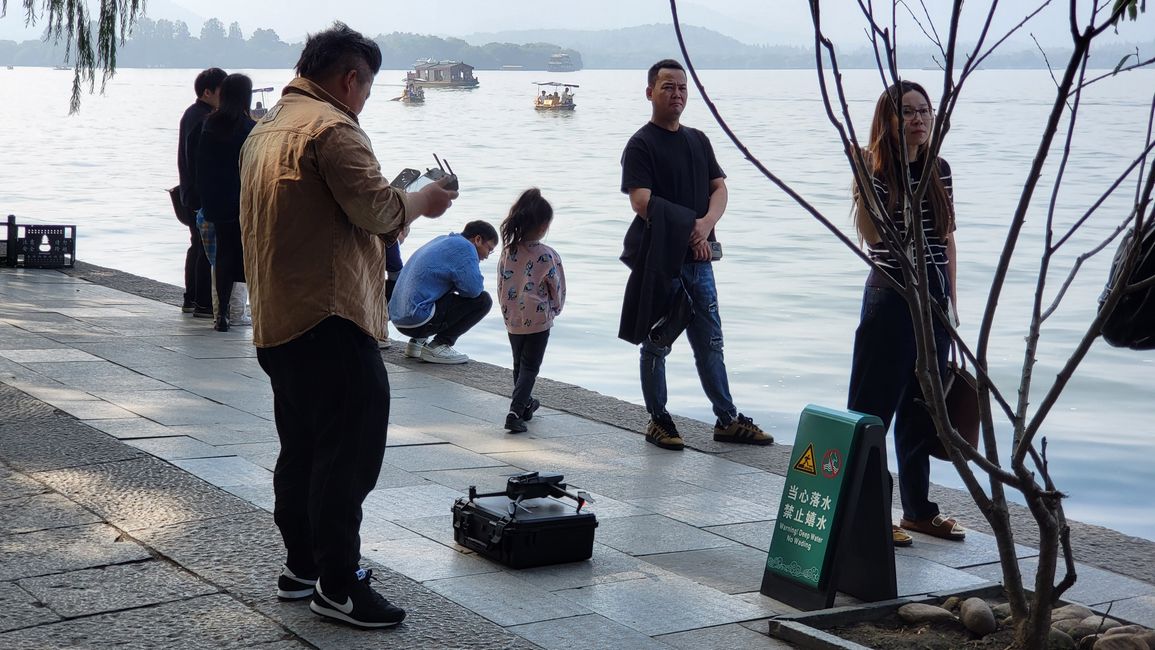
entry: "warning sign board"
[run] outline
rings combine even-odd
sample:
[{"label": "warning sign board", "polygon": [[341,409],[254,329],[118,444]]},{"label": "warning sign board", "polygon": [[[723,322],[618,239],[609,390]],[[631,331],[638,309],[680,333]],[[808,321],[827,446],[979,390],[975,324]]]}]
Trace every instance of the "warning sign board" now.
[{"label": "warning sign board", "polygon": [[817,475],[813,443],[807,445],[804,452],[798,460],[793,466],[794,470],[802,472],[813,476]]}]

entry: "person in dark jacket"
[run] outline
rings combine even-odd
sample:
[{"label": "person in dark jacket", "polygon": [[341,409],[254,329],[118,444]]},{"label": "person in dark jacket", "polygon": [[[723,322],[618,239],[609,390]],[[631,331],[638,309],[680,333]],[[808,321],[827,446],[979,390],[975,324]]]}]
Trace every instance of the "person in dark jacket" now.
[{"label": "person in dark jacket", "polygon": [[205,219],[214,225],[216,233],[216,261],[215,278],[219,307],[215,330],[225,332],[230,328],[229,304],[235,282],[244,282],[245,278],[239,219],[240,207],[240,179],[239,160],[241,148],[255,124],[249,113],[252,97],[252,81],[247,75],[231,74],[221,83],[218,108],[206,118],[199,130],[193,132],[188,146],[195,146],[194,167],[195,182]]},{"label": "person in dark jacket", "polygon": [[[181,205],[192,215],[200,206],[192,180],[192,173],[187,148],[187,142],[190,135],[216,107],[219,99],[219,87],[226,77],[226,72],[218,68],[210,68],[200,72],[193,83],[197,100],[186,109],[180,121],[178,136],[178,156],[179,190]],[[211,269],[194,216],[188,225],[190,232],[190,245],[186,253],[185,268],[185,288],[182,311],[198,317],[211,318],[213,314],[211,291]]]},{"label": "person in dark jacket", "polygon": [[666,408],[665,358],[671,349],[667,335],[655,336],[675,305],[689,301],[693,306],[685,325],[700,380],[717,418],[712,437],[717,441],[768,446],[774,440],[747,417],[737,411],[729,391],[716,289],[711,262],[714,227],[725,211],[728,194],[723,173],[703,132],[679,124],[688,95],[686,72],[679,62],[667,59],[654,64],[649,70],[645,96],[652,104],[652,118],[630,138],[622,157],[622,192],[627,194],[636,215],[627,234],[622,259],[630,267],[619,337],[640,345],[640,367],[643,398],[651,419],[646,431],[646,441],[664,449],[681,450],[685,444]]}]

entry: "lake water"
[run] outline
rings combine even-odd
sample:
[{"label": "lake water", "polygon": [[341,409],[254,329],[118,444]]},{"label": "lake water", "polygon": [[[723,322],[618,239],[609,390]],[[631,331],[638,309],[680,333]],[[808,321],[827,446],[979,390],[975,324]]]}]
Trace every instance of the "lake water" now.
[{"label": "lake water", "polygon": [[[402,71],[383,71],[361,120],[389,177],[404,167],[433,166],[433,152],[447,159],[461,179],[462,196],[442,219],[417,221],[405,251],[478,217],[497,224],[521,190],[538,185],[557,211],[548,240],[566,260],[570,299],[555,328],[542,372],[546,376],[640,403],[636,348],[615,338],[626,271],[616,258],[632,212],[619,188],[621,151],[628,137],[649,118],[642,71],[588,71],[555,76],[579,85],[573,114],[538,113],[532,109],[533,82],[550,78],[545,72],[478,72],[482,86],[472,91],[428,90],[426,104],[413,106],[388,101],[399,93]],[[78,224],[78,259],[180,285],[187,232],[174,219],[165,189],[175,184],[176,122],[192,98],[193,70],[120,70],[103,96],[85,96],[80,115],[67,116],[71,74],[49,69],[0,70],[0,214],[16,213],[23,222]],[[808,403],[844,407],[850,355],[866,268],[817,222],[753,169],[725,137],[695,93],[683,119],[710,135],[729,183],[731,201],[717,232],[726,254],[716,268],[732,393],[738,406],[782,441],[791,443],[799,412]],[[1099,341],[1095,345],[1044,426],[1054,482],[1069,495],[1067,516],[1155,540],[1147,490],[1155,486],[1155,406],[1152,399],[1155,353],[1114,350]],[[959,299],[964,333],[972,345],[999,250],[1052,100],[1053,85],[1046,71],[989,71],[976,74],[954,117],[944,154],[954,168],[959,230]],[[840,226],[849,229],[848,175],[835,133],[824,117],[813,71],[705,71],[703,79],[722,113],[752,152]],[[1142,71],[1100,83],[1085,99],[1056,223],[1070,225],[1129,162],[1143,136],[1155,71]],[[1045,212],[1034,211],[1003,296],[990,356],[993,374],[1008,398],[1015,400]],[[1037,404],[1093,315],[1113,248],[1086,264],[1064,303],[1045,326],[1031,403]],[[685,341],[678,342],[668,364],[671,411],[712,422]],[[1073,257],[1091,247],[1126,214],[1126,200],[1110,200],[1067,249],[1046,293],[1052,297]],[[494,312],[457,346],[477,360],[510,366],[508,343],[499,313]],[[858,129],[865,131],[879,87],[876,72],[848,71],[846,80]],[[280,87],[292,77],[289,71],[249,70],[255,85]],[[931,480],[948,485],[962,485],[951,466],[935,461]],[[496,255],[482,265],[491,289],[495,286]],[[1050,194],[1044,182],[1037,205]],[[933,88],[932,71],[921,78]]]}]

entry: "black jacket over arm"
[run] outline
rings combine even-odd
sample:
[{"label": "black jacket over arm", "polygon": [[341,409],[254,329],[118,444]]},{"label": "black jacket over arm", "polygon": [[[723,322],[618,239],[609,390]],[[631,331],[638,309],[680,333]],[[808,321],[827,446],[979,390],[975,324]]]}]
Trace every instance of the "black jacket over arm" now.
[{"label": "black jacket over arm", "polygon": [[652,195],[647,208],[648,221],[636,216],[626,235],[621,259],[631,270],[626,286],[618,337],[634,344],[639,344],[645,340],[654,324],[668,312],[671,296],[671,280],[679,276],[697,215],[695,211]]}]

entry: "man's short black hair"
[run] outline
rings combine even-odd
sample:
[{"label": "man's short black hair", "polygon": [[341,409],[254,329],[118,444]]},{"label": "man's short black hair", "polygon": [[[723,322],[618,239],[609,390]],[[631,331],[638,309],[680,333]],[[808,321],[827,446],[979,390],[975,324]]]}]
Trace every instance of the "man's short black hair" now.
[{"label": "man's short black hair", "polygon": [[382,55],[377,43],[337,20],[331,28],[308,36],[305,46],[296,65],[296,74],[315,82],[322,82],[336,75],[343,75],[349,70],[357,70],[359,79],[364,82],[366,74],[371,78],[379,72],[382,62]]},{"label": "man's short black hair", "polygon": [[219,68],[214,67],[203,70],[196,78],[194,84],[194,88],[197,98],[201,98],[206,90],[211,91],[218,88],[228,75],[225,71]]},{"label": "man's short black hair", "polygon": [[472,239],[480,234],[485,242],[492,242],[496,244],[499,240],[497,231],[492,225],[485,221],[481,220],[475,220],[466,224],[460,234],[467,239]]},{"label": "man's short black hair", "polygon": [[661,69],[675,69],[685,72],[685,70],[681,63],[672,59],[664,59],[659,61],[650,67],[648,73],[648,85],[653,86]]}]

